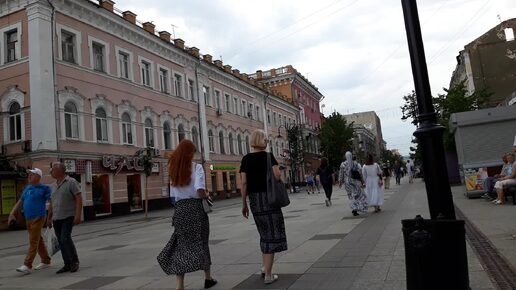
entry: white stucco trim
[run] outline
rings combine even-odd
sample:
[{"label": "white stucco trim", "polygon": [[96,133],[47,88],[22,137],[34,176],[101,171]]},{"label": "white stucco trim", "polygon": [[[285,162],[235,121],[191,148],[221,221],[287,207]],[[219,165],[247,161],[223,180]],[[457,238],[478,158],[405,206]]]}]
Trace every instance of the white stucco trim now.
[{"label": "white stucco trim", "polygon": [[[92,124],[92,133],[93,131],[92,141],[100,143],[106,143],[113,144],[113,104],[104,95],[98,95],[94,98],[90,99],[91,106]],[[105,110],[106,114],[107,122],[107,131],[108,142],[97,140],[96,117],[95,111],[100,107]]]},{"label": "white stucco trim", "polygon": [[[155,67],[154,62],[149,59],[146,58],[141,56],[138,56],[138,64],[140,79],[139,83],[143,86],[153,88],[151,89],[155,89],[155,80],[154,75]],[[143,76],[141,72],[142,66],[142,62],[144,61],[150,64],[149,73],[149,85],[144,84],[143,80]]]},{"label": "white stucco trim", "polygon": [[6,57],[5,53],[6,49],[5,45],[6,43],[6,33],[12,30],[16,29],[17,31],[17,41],[15,45],[15,47],[16,61],[21,59],[22,58],[21,53],[21,48],[22,24],[23,23],[19,22],[14,24],[0,28],[0,34],[1,38],[0,42],[2,45],[1,44],[0,55],[0,65],[2,65],[6,64]]},{"label": "white stucco trim", "polygon": [[[120,104],[118,106],[119,128],[120,138],[118,143],[121,145],[125,145],[138,146],[137,133],[136,128],[137,116],[136,109],[129,101],[125,100]],[[133,143],[124,143],[123,140],[122,119],[122,115],[127,112],[131,118],[131,126],[133,137],[132,139]]]},{"label": "white stucco trim", "polygon": [[104,46],[105,59],[104,60],[105,69],[104,73],[108,74],[109,76],[110,72],[110,54],[111,50],[110,48],[110,44],[104,41],[94,37],[90,35],[88,35],[88,46],[90,61],[90,67],[93,71],[94,70],[94,66],[93,47],[93,42],[99,43],[100,44]]},{"label": "white stucco trim", "polygon": [[158,143],[158,138],[157,140],[159,128],[161,127],[158,122],[157,114],[149,107],[145,107],[145,109],[141,111],[141,121],[143,133],[143,139],[142,146],[144,147],[148,147],[145,143],[146,139],[145,124],[145,120],[149,118],[152,122],[153,135],[154,141],[154,146],[151,148],[161,148]]},{"label": "white stucco trim", "polygon": [[117,66],[117,73],[116,75],[120,78],[125,79],[127,78],[123,78],[121,74],[120,59],[119,54],[120,56],[120,52],[127,54],[129,56],[128,73],[128,77],[130,78],[126,79],[134,82],[134,78],[133,65],[134,67],[133,53],[130,51],[115,45],[115,55]]},{"label": "white stucco trim", "polygon": [[75,52],[77,53],[77,57],[76,64],[81,65],[82,65],[82,36],[80,31],[64,25],[57,23],[56,25],[57,33],[57,37],[58,59],[63,61],[62,54],[62,30],[64,30],[75,35]]},{"label": "white stucco trim", "polygon": [[[58,91],[58,99],[59,103],[58,106],[60,117],[61,122],[60,123],[61,133],[60,140],[67,140],[65,139],[85,141],[84,122],[84,103],[85,97],[80,94],[73,88],[65,87],[66,90]],[[79,138],[70,138],[66,137],[65,120],[65,116],[64,107],[67,102],[72,102],[76,106],[77,110],[78,120],[78,128]]]},{"label": "white stucco trim", "polygon": [[[26,140],[25,131],[25,117],[26,105],[24,101],[24,93],[15,86],[10,86],[7,90],[1,97],[1,107],[3,114],[3,126],[4,144],[16,143]],[[9,140],[9,107],[16,101],[20,106],[21,132],[21,140]]]}]

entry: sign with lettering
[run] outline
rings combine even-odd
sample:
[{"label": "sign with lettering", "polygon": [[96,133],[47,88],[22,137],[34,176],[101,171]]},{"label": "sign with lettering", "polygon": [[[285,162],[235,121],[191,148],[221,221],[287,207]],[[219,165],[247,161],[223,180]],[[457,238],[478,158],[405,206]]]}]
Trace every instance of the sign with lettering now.
[{"label": "sign with lettering", "polygon": [[66,173],[75,173],[76,171],[76,161],[74,160],[64,160],[64,162],[63,163],[66,169]]},{"label": "sign with lettering", "polygon": [[141,157],[133,156],[117,156],[109,155],[107,156],[103,156],[102,163],[103,167],[116,171],[115,175],[125,168],[128,170],[144,171],[143,160]]}]

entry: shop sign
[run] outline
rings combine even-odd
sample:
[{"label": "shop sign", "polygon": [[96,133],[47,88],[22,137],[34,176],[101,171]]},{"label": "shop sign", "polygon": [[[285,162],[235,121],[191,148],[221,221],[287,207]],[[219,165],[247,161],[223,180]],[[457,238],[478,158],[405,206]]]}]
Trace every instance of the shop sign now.
[{"label": "shop sign", "polygon": [[237,168],[237,166],[227,165],[211,165],[210,168],[212,170],[216,170],[227,171],[236,170]]},{"label": "shop sign", "polygon": [[1,183],[2,206],[2,212],[4,215],[10,213],[16,202],[16,189],[15,180],[2,180]]},{"label": "shop sign", "polygon": [[66,169],[66,173],[75,173],[76,171],[76,161],[74,160],[64,160],[64,162],[63,163]]},{"label": "shop sign", "polygon": [[152,169],[151,172],[154,173],[158,173],[160,172],[160,168],[159,163],[153,163]]},{"label": "shop sign", "polygon": [[108,155],[102,158],[102,166],[111,170],[115,170],[118,174],[124,167],[128,170],[144,171],[143,161],[143,157],[131,156],[118,156]]}]

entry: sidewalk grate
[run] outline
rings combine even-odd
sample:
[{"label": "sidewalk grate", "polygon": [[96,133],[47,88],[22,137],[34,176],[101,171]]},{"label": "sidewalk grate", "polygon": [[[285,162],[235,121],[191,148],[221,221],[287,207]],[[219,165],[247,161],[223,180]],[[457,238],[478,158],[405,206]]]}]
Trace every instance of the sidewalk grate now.
[{"label": "sidewalk grate", "polygon": [[516,289],[516,272],[507,261],[499,252],[489,240],[475,225],[471,223],[459,209],[455,207],[457,218],[465,221],[466,238],[481,262],[483,266],[493,282],[500,289]]}]

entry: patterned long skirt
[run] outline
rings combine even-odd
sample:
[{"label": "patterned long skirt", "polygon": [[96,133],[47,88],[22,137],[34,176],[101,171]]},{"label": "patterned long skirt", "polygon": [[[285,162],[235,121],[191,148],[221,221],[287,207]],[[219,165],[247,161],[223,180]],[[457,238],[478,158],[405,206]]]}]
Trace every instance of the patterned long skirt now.
[{"label": "patterned long skirt", "polygon": [[178,201],[175,205],[175,212],[173,222],[174,228],[174,232],[166,245],[157,258],[158,262],[165,273],[169,275],[182,275],[200,270],[210,270],[211,260],[209,245],[209,222],[208,215],[204,212],[201,199],[185,199]]},{"label": "patterned long skirt", "polygon": [[287,250],[287,243],[284,219],[281,208],[273,208],[269,206],[268,200],[266,192],[255,193],[249,194],[250,208],[254,218],[256,226],[260,235],[260,247],[263,254],[268,254],[285,251]]},{"label": "patterned long skirt", "polygon": [[367,212],[368,206],[367,197],[364,192],[359,181],[354,180],[350,178],[346,178],[348,179],[344,182],[344,185],[350,200],[350,208],[357,211],[362,212]]}]

